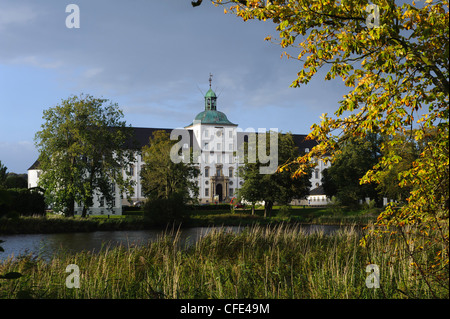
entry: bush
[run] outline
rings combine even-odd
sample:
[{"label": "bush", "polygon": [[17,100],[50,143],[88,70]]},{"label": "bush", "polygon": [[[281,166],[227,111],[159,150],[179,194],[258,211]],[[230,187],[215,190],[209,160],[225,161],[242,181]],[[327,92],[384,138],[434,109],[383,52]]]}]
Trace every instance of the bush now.
[{"label": "bush", "polygon": [[45,201],[43,195],[36,191],[31,191],[27,189],[10,189],[6,191],[7,195],[2,197],[8,197],[8,200],[0,204],[0,216],[7,215],[5,216],[18,214],[21,216],[45,216]]},{"label": "bush", "polygon": [[286,205],[282,205],[278,210],[277,215],[279,217],[289,217],[291,214],[291,210],[290,206]]},{"label": "bush", "polygon": [[189,215],[187,207],[184,203],[182,196],[177,194],[173,194],[167,199],[159,199],[149,200],[145,202],[144,209],[144,217],[145,221],[155,226],[164,226],[170,223],[181,223],[185,221],[189,218]]},{"label": "bush", "polygon": [[334,196],[332,196],[331,200],[328,204],[327,206],[328,206],[331,212],[335,215],[339,215],[343,213],[341,202]]}]

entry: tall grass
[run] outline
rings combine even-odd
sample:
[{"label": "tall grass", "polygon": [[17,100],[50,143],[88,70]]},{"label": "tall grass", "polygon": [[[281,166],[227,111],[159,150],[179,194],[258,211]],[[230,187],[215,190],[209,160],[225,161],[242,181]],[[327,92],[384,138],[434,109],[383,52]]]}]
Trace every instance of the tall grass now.
[{"label": "tall grass", "polygon": [[[254,226],[237,233],[228,232],[225,228],[212,231],[192,246],[186,246],[180,240],[179,233],[175,232],[147,245],[111,248],[107,246],[99,253],[82,252],[72,255],[62,252],[48,262],[28,256],[5,260],[0,266],[0,274],[12,271],[21,272],[24,276],[18,279],[0,283],[0,298],[32,297],[37,298],[241,298],[401,298],[409,296],[419,298],[432,298],[428,286],[417,277],[409,259],[400,253],[401,247],[386,237],[379,237],[366,248],[358,244],[362,233],[352,226],[330,235],[320,233],[308,234],[301,228],[294,225],[267,226]],[[379,290],[366,288],[366,266],[370,263],[377,263],[381,273]],[[80,270],[80,288],[67,288],[65,284],[66,276],[65,269],[68,264],[77,264]],[[448,287],[438,290],[438,297],[448,298]]]}]

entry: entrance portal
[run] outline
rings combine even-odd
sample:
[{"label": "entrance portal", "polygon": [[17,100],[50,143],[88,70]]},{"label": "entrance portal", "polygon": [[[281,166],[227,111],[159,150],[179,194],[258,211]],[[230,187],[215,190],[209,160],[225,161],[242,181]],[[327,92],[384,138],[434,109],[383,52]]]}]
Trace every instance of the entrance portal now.
[{"label": "entrance portal", "polygon": [[223,191],[222,184],[217,184],[216,187],[216,195],[220,196],[219,197],[219,202],[222,202],[223,198],[223,194],[222,193]]}]

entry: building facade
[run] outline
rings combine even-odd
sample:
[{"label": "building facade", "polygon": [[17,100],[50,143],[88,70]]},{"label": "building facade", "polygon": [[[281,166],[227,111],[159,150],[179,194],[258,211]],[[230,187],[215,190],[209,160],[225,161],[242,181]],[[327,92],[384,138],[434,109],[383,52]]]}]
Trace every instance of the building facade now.
[{"label": "building facade", "polygon": [[[211,88],[205,93],[204,110],[197,114],[191,124],[181,129],[189,138],[181,141],[180,147],[184,150],[193,150],[193,158],[200,171],[198,178],[199,200],[202,204],[229,202],[237,193],[244,181],[239,176],[239,166],[243,165],[243,159],[239,157],[239,150],[243,143],[248,141],[250,135],[258,133],[251,129],[241,130],[237,124],[231,122],[224,113],[217,110],[217,96]],[[134,194],[129,202],[115,186],[115,200],[112,204],[113,208],[105,202],[101,194],[95,194],[94,199],[94,206],[88,209],[88,214],[121,214],[123,206],[138,205],[145,200],[140,180],[140,172],[144,164],[139,149],[148,144],[153,132],[160,130],[173,133],[175,129],[159,128],[133,128],[136,148],[135,163],[123,169],[124,173],[129,174],[134,182]],[[305,140],[306,135],[292,134],[293,140],[301,152],[308,152],[316,143],[310,140]],[[37,187],[40,175],[39,164],[37,160],[28,170],[28,184],[29,188]],[[327,167],[319,161],[318,165],[312,175],[311,180],[312,189],[319,187],[321,183],[322,170]],[[76,213],[80,214],[82,210],[81,205],[76,205]],[[302,204],[308,203],[306,198]]]}]

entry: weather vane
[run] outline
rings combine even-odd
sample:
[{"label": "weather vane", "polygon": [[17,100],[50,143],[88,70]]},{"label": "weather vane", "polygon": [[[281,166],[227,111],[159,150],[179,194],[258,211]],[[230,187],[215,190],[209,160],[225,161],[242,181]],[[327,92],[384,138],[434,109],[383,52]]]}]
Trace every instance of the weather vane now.
[{"label": "weather vane", "polygon": [[211,88],[212,76],[213,76],[210,72],[209,83],[210,88]]}]

